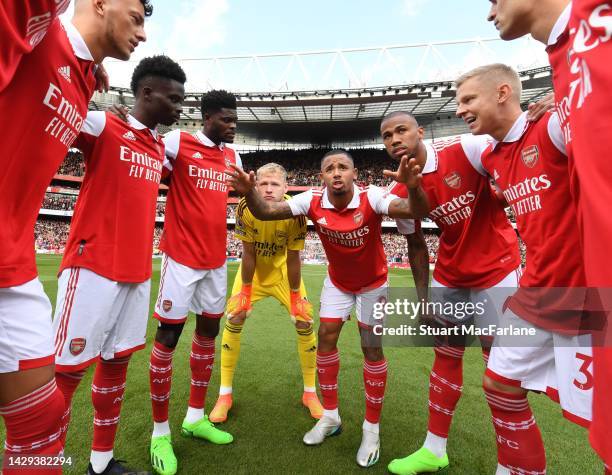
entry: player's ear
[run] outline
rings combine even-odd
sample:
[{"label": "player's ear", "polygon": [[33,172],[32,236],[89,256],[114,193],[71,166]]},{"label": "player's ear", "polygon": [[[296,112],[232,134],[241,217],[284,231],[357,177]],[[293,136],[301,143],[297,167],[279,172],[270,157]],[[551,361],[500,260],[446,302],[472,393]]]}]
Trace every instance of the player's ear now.
[{"label": "player's ear", "polygon": [[353,177],[356,181],[358,174],[358,170],[357,168],[353,168]]},{"label": "player's ear", "polygon": [[498,88],[498,101],[500,104],[505,102],[512,96],[513,92],[511,86],[508,84],[501,84]]},{"label": "player's ear", "polygon": [[424,137],[424,128],[421,126],[420,125],[417,129],[417,134],[420,140],[422,140]]}]

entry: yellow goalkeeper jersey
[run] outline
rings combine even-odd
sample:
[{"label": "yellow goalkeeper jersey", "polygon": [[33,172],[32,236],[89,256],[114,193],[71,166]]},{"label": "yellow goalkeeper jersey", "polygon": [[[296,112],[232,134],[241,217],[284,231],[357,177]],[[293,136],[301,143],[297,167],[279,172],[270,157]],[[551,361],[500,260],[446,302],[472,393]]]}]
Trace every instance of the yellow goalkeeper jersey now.
[{"label": "yellow goalkeeper jersey", "polygon": [[[243,242],[254,243],[256,252],[256,264],[253,285],[272,286],[278,284],[286,275],[286,262],[287,250],[303,250],[307,227],[306,216],[301,216],[284,220],[268,221],[262,221],[254,217],[246,205],[244,197],[238,204],[236,215],[235,236]],[[289,195],[285,195],[285,200],[289,199]],[[239,276],[242,269],[238,269]]]}]

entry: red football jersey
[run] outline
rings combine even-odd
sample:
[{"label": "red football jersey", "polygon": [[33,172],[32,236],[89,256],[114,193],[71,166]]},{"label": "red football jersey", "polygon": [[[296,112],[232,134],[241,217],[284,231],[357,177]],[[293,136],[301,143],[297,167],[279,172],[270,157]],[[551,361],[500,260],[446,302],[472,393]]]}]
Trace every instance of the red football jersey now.
[{"label": "red football jersey", "polygon": [[[574,321],[564,330],[571,330],[582,313],[570,310],[581,310],[584,302],[583,288],[585,284],[582,257],[580,251],[578,230],[573,202],[570,194],[566,152],[561,127],[557,115],[548,113],[535,123],[528,122],[524,112],[517,120],[502,142],[493,142],[491,150],[483,155],[483,166],[494,178],[514,212],[518,229],[527,249],[527,265],[520,281],[520,288],[533,288],[533,291],[519,291],[510,300],[509,305],[513,312],[531,322],[548,329],[563,331],[568,322],[562,320],[568,318]],[[563,288],[576,288],[576,291],[567,291]]]},{"label": "red football jersey", "polygon": [[[488,137],[482,136],[463,135],[446,141],[426,143],[427,160],[424,166],[422,186],[428,197],[430,205],[429,218],[435,222],[441,231],[438,254],[433,276],[439,282],[446,286],[456,288],[488,288],[497,284],[521,264],[516,234],[508,220],[502,206],[492,193],[486,173],[480,162],[481,154],[488,145]],[[404,197],[408,194],[404,185],[397,183],[392,190],[394,194]]]},{"label": "red football jersey", "polygon": [[1,46],[0,51],[0,92],[10,82],[23,56],[28,53],[40,43],[55,18],[66,10],[71,0],[23,0],[19,1],[4,2],[0,3],[0,42]]},{"label": "red football jersey", "polygon": [[192,135],[176,129],[165,136],[166,154],[170,162],[167,166],[171,169],[172,178],[166,204],[165,223],[159,248],[177,262],[195,269],[213,269],[222,266],[226,259],[226,226],[228,189],[225,171],[231,163],[242,167],[239,154],[225,144],[216,145],[200,131]]},{"label": "red football jersey", "polygon": [[127,124],[110,113],[94,111],[89,113],[75,145],[83,151],[85,158],[86,172],[71,223],[70,232],[60,270],[70,267],[84,267],[115,282],[142,282],[151,277],[153,237],[155,223],[157,195],[165,156],[162,138],[131,116]]},{"label": "red football jersey", "polygon": [[12,81],[0,94],[0,128],[3,132],[2,152],[3,172],[0,176],[0,242],[2,246],[0,257],[0,287],[16,286],[33,279],[37,276],[34,248],[34,225],[46,190],[55,172],[79,133],[87,114],[87,106],[95,86],[95,65],[88,49],[79,33],[71,23],[62,24],[56,19],[41,42],[30,54],[23,57]]},{"label": "red football jersey", "polygon": [[382,216],[388,213],[389,204],[398,197],[377,187],[372,186],[362,189],[354,185],[354,196],[348,206],[342,210],[336,209],[330,202],[325,187],[321,190],[312,189],[297,195],[288,201],[294,216],[305,215],[315,224],[315,229],[322,243],[329,263],[328,272],[330,279],[335,286],[345,292],[360,293],[370,289],[378,288],[386,282],[388,272],[386,258],[382,242],[381,229]]}]

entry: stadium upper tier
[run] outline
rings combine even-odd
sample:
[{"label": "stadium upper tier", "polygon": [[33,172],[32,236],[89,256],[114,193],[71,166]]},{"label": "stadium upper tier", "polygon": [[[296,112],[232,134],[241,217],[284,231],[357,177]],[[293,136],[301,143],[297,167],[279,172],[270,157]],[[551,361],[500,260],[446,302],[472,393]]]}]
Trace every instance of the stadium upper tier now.
[{"label": "stadium upper tier", "polygon": [[[456,90],[452,81],[441,81],[393,86],[350,89],[334,89],[286,92],[237,93],[239,126],[236,140],[237,148],[253,148],[342,147],[374,146],[380,143],[379,126],[381,118],[388,113],[400,110],[411,112],[426,129],[426,138],[436,138],[468,132],[465,124],[455,117],[456,106],[455,99]],[[522,101],[524,106],[543,97],[553,90],[549,66],[520,71],[523,87]],[[181,117],[176,126],[186,130],[201,129],[200,92],[188,92]],[[127,88],[114,87],[107,93],[96,93],[90,104],[92,110],[105,110],[113,103],[120,103],[131,106],[135,100]]]}]

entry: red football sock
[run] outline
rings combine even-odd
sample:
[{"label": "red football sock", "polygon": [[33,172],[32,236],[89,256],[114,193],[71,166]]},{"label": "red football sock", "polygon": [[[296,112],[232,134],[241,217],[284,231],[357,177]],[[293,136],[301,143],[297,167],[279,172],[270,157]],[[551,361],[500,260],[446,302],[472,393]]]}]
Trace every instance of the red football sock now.
[{"label": "red football sock", "polygon": [[61,422],[61,435],[60,439],[62,447],[64,447],[70,421],[71,413],[71,404],[73,396],[77,388],[86,372],[86,368],[82,370],[70,373],[62,372],[55,375],[58,388],[59,388],[63,395],[65,403],[65,410]]},{"label": "red football sock", "polygon": [[100,360],[97,364],[92,385],[92,399],[94,410],[94,425],[92,450],[105,452],[113,450],[126,383],[127,372],[130,356],[109,360]]},{"label": "red football sock", "polygon": [[458,347],[440,346],[434,348],[435,354],[433,366],[430,374],[429,391],[429,414],[428,431],[440,437],[448,438],[454,412],[462,393],[463,376],[462,371],[464,348]]},{"label": "red football sock", "polygon": [[194,336],[192,342],[192,348],[190,356],[191,378],[189,403],[189,407],[197,409],[203,409],[205,403],[206,395],[214,364],[215,352],[215,338],[201,336],[194,332]]},{"label": "red football sock", "polygon": [[364,359],[363,371],[366,405],[366,410],[365,419],[369,422],[375,424],[379,423],[383,403],[387,377],[387,362],[385,358],[379,361],[371,361]]},{"label": "red football sock", "polygon": [[333,410],[338,408],[338,375],[340,366],[339,357],[339,353],[337,348],[330,352],[317,351],[317,355],[316,360],[319,385],[323,401],[322,405],[325,410]]},{"label": "red football sock", "polygon": [[45,385],[26,395],[0,408],[0,413],[4,420],[6,428],[6,435],[3,474],[30,474],[34,475],[49,474],[62,474],[61,467],[54,468],[34,467],[29,468],[23,467],[9,468],[10,456],[25,456],[39,454],[54,456],[59,454],[62,449],[60,441],[61,425],[61,418],[64,412],[64,398],[54,379]]},{"label": "red football sock", "polygon": [[164,422],[168,420],[170,394],[172,379],[172,361],[174,349],[167,347],[159,342],[155,341],[150,357],[150,365],[149,370],[150,382],[150,393],[153,415],[154,422]]},{"label": "red football sock", "polygon": [[546,474],[546,460],[543,442],[540,431],[530,408],[526,395],[508,394],[485,388],[485,396],[491,410],[496,437],[498,452],[498,463],[507,468],[513,473]]}]

